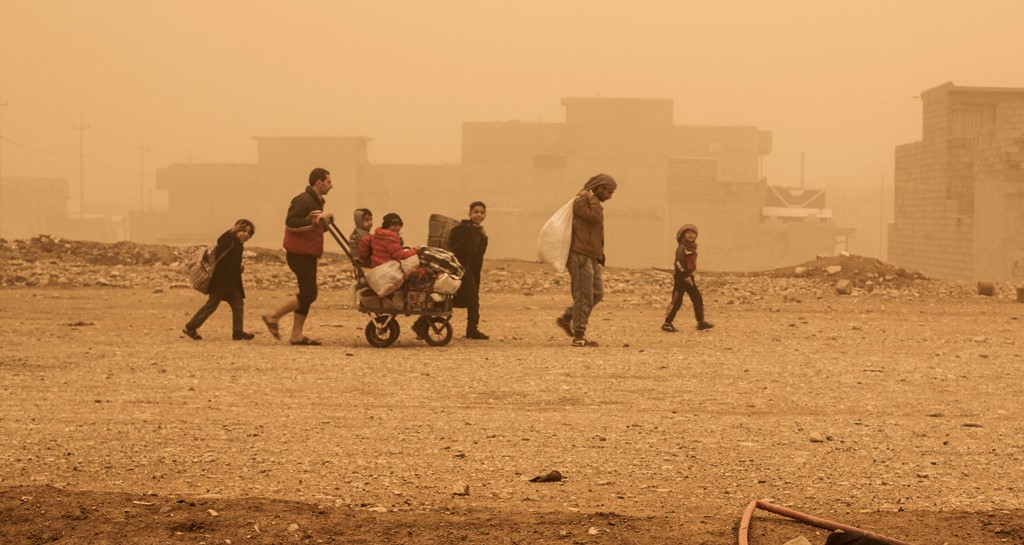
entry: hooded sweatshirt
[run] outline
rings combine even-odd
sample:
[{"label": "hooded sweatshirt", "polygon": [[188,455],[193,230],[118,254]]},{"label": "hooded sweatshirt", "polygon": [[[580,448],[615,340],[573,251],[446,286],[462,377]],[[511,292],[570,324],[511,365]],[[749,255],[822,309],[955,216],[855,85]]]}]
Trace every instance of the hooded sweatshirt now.
[{"label": "hooded sweatshirt", "polygon": [[355,228],[350,235],[349,239],[350,247],[357,250],[360,239],[370,234],[370,232],[363,228],[363,217],[368,211],[367,209],[359,208],[354,211],[353,215]]}]

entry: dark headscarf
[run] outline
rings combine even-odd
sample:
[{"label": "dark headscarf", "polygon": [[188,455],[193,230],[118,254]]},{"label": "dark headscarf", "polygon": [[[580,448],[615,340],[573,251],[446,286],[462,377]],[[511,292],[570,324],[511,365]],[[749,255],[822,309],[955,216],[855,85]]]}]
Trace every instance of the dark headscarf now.
[{"label": "dark headscarf", "polygon": [[594,176],[587,181],[583,188],[585,190],[593,191],[599,187],[604,186],[610,189],[615,189],[617,186],[617,182],[609,175],[601,173]]}]

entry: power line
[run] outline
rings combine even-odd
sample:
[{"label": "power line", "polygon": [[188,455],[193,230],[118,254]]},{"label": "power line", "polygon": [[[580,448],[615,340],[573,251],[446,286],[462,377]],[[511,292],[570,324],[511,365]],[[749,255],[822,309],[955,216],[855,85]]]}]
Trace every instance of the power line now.
[{"label": "power line", "polygon": [[136,149],[140,152],[139,175],[139,184],[140,212],[144,210],[144,159],[145,153],[149,151],[144,144],[144,139],[140,139],[140,144]]},{"label": "power line", "polygon": [[32,147],[11,139],[1,136],[0,135],[0,140],[5,141],[18,147],[34,152],[49,155],[60,157],[76,157],[76,155],[63,153],[53,152]]}]

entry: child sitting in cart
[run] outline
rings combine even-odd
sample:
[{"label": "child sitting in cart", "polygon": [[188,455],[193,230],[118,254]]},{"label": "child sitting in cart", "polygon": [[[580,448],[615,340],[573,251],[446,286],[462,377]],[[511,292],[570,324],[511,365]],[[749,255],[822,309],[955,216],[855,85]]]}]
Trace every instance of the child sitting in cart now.
[{"label": "child sitting in cart", "polygon": [[382,224],[372,235],[363,237],[359,242],[358,253],[359,260],[364,263],[370,263],[370,267],[375,267],[392,260],[402,260],[417,254],[416,248],[404,247],[400,234],[403,224],[401,217],[395,213],[389,213],[384,216]]},{"label": "child sitting in cart", "polygon": [[[349,237],[350,248],[354,251],[358,251],[360,241],[365,237],[370,236],[373,224],[373,214],[369,209],[363,208],[359,208],[353,212],[355,227]],[[368,266],[370,262],[360,262],[361,265]]]}]

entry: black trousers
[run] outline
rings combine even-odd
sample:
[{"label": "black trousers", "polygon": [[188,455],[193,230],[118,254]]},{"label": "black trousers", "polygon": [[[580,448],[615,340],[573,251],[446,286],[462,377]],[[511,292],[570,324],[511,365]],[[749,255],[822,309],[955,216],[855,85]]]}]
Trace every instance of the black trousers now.
[{"label": "black trousers", "polygon": [[186,325],[189,330],[195,330],[202,326],[205,322],[215,311],[218,307],[221,301],[227,302],[230,306],[232,314],[232,327],[233,333],[239,333],[243,331],[244,313],[244,299],[241,297],[223,298],[212,295],[210,295],[206,303],[200,308]]},{"label": "black trousers", "polygon": [[286,257],[287,264],[296,276],[299,291],[297,295],[299,304],[294,313],[303,316],[307,316],[311,305],[318,297],[317,279],[317,258],[313,256],[300,255],[287,252]]},{"label": "black trousers", "polygon": [[677,271],[674,276],[672,299],[665,319],[665,323],[672,323],[675,318],[678,311],[681,307],[684,293],[688,295],[693,305],[695,317],[697,322],[704,322],[704,309],[702,296],[692,276],[689,277],[692,283],[688,283],[683,275]]}]

